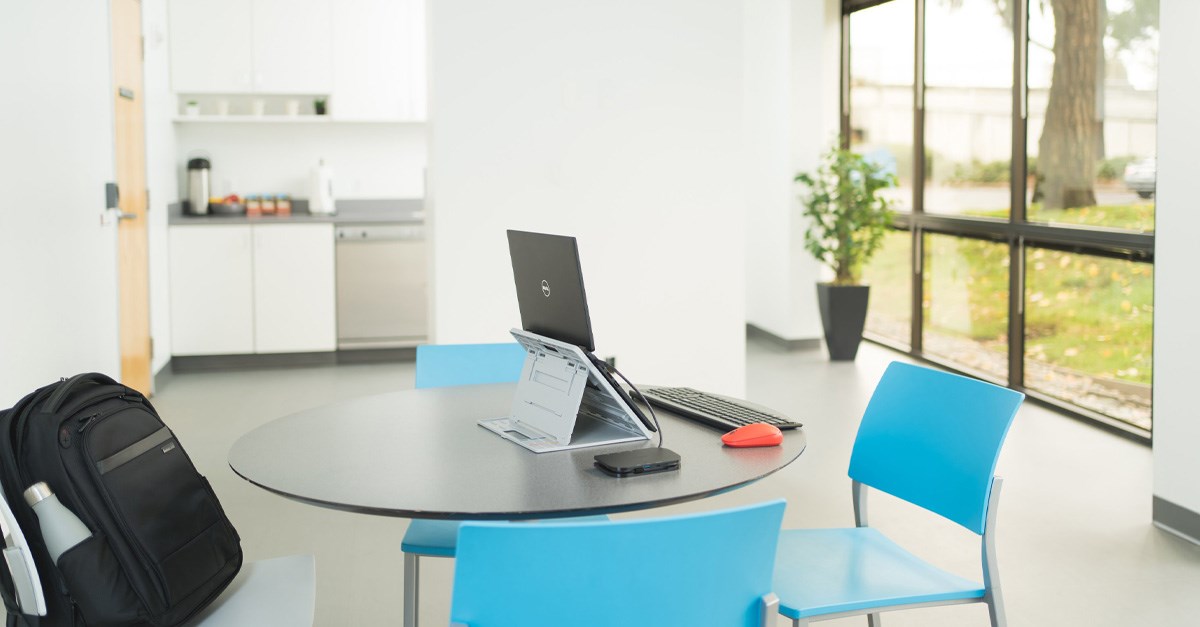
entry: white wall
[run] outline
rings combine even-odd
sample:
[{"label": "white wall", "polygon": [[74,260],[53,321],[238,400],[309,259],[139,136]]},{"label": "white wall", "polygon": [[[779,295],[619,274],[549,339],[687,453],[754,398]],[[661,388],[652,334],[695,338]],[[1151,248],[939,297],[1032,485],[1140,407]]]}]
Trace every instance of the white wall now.
[{"label": "white wall", "polygon": [[155,343],[150,372],[157,373],[170,361],[170,303],[168,267],[167,206],[178,199],[178,187],[175,164],[175,142],[171,119],[174,115],[174,98],[170,90],[167,0],[142,0],[143,34],[145,39],[143,88],[144,92],[147,184],[150,198],[148,221],[150,321],[150,333]]},{"label": "white wall", "polygon": [[792,180],[797,172],[814,170],[819,155],[836,141],[838,124],[839,10],[837,0],[745,0],[746,79],[747,203],[747,321],[787,340],[820,338],[821,328],[814,284],[820,279],[820,266],[802,246],[806,222],[799,214],[798,189]]},{"label": "white wall", "polygon": [[424,171],[426,163],[426,130],[424,124],[367,123],[185,123],[176,124],[176,165],[179,178],[178,192],[180,199],[186,195],[186,160],[199,151],[207,153],[212,162],[213,192],[218,195],[285,194],[301,198],[309,198],[308,185],[310,169],[322,158],[333,168],[335,196],[339,198],[415,198],[424,196]]},{"label": "white wall", "polygon": [[432,216],[434,333],[437,342],[505,341],[507,329],[520,324],[505,236],[508,227],[578,236],[599,355],[618,355],[620,365],[633,380],[685,384],[739,395],[744,387],[745,255],[742,165],[742,3],[686,0],[615,0],[596,4],[555,0],[440,0],[431,4],[430,199]]},{"label": "white wall", "polygon": [[1197,360],[1200,356],[1200,298],[1196,270],[1198,263],[1195,240],[1200,228],[1200,217],[1195,198],[1195,146],[1200,144],[1200,116],[1196,115],[1195,104],[1200,98],[1200,85],[1195,80],[1194,60],[1200,57],[1200,39],[1194,35],[1200,28],[1200,4],[1190,0],[1162,0],[1160,13],[1158,154],[1155,265],[1154,376],[1154,495],[1200,514],[1200,406],[1195,395]]},{"label": "white wall", "polygon": [[109,57],[109,3],[8,2],[0,22],[0,75],[11,89],[0,105],[0,186],[4,205],[0,209],[0,286],[5,298],[0,310],[0,406],[5,408],[36,387],[82,371],[93,370],[119,376],[115,226],[100,226],[105,182],[113,179],[113,129]]}]

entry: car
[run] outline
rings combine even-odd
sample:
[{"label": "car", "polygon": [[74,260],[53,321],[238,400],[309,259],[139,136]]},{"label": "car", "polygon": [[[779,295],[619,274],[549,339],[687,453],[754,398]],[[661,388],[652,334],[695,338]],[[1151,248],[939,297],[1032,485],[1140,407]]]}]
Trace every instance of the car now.
[{"label": "car", "polygon": [[1136,160],[1129,163],[1124,170],[1124,182],[1129,189],[1137,193],[1139,197],[1146,199],[1150,198],[1155,194],[1156,180],[1156,160],[1153,156]]}]

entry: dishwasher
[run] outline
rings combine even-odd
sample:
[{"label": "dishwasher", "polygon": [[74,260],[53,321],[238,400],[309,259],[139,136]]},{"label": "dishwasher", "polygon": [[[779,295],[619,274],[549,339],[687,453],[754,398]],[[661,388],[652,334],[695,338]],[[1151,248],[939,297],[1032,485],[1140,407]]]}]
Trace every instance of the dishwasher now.
[{"label": "dishwasher", "polygon": [[425,343],[428,337],[428,309],[429,301],[427,248],[422,225],[375,224],[338,226],[336,230],[337,341],[339,350],[410,347]]}]

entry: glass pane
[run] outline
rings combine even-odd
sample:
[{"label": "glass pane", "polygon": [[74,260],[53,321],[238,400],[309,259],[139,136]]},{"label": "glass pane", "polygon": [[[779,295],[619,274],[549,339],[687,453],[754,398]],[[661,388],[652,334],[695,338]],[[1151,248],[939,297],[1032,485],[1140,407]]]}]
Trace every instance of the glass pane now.
[{"label": "glass pane", "polygon": [[863,269],[863,281],[870,286],[869,305],[866,328],[868,332],[897,343],[907,348],[911,342],[912,269],[911,264],[912,236],[910,231],[890,231],[884,238],[881,248]]},{"label": "glass pane", "polygon": [[1036,248],[1029,248],[1027,252],[1025,384],[1029,388],[1146,429],[1151,429],[1152,320],[1153,316],[1153,265]]},{"label": "glass pane", "polygon": [[960,0],[956,2],[926,2],[925,179],[924,208],[929,213],[981,216],[1005,219],[1009,216],[1012,142],[1012,56],[1011,3],[999,3],[995,0]]},{"label": "glass pane", "polygon": [[1000,243],[929,233],[924,238],[924,259],[923,340],[925,353],[947,360],[964,370],[980,373],[992,379],[1003,381],[1007,380],[1007,352],[1009,260],[1009,246]]},{"label": "glass pane", "polygon": [[1158,23],[1158,0],[1055,0],[1051,2],[1030,2],[1028,155],[1030,174],[1027,187],[1029,219],[1033,221],[1100,226],[1148,232],[1154,229]]},{"label": "glass pane", "polygon": [[915,6],[913,0],[896,0],[888,3],[853,13],[850,17],[850,107],[851,149],[862,154],[896,174],[900,186],[882,191],[884,196],[895,201],[895,209],[909,212],[912,203],[913,103],[915,40]]}]

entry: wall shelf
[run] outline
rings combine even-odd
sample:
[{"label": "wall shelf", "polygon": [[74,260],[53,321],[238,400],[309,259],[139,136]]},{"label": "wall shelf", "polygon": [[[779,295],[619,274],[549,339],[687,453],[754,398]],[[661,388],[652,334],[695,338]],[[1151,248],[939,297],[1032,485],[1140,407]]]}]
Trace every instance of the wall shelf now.
[{"label": "wall shelf", "polygon": [[201,115],[197,116],[177,116],[173,118],[173,123],[246,123],[269,124],[321,124],[340,123],[353,124],[357,123],[376,124],[424,124],[425,120],[383,119],[341,119],[329,116],[303,115],[290,116],[284,115],[263,115],[259,116],[251,115]]}]

